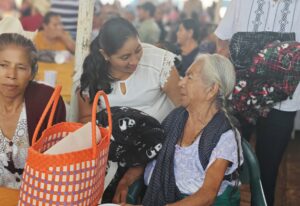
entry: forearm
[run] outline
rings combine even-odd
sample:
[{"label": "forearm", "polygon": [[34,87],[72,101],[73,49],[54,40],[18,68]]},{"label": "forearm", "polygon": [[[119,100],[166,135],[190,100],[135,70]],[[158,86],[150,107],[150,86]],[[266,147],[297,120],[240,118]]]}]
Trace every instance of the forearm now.
[{"label": "forearm", "polygon": [[214,201],[215,201],[216,193],[212,190],[200,189],[199,191],[194,194],[183,199],[177,202],[171,204],[167,204],[167,206],[204,206],[208,206],[213,205]]},{"label": "forearm", "polygon": [[144,167],[135,167],[128,169],[125,174],[122,178],[118,184],[113,200],[114,203],[125,203],[126,201],[128,190],[130,185],[132,185],[137,179],[141,177],[144,171]]},{"label": "forearm", "polygon": [[138,167],[133,167],[128,169],[120,181],[120,183],[125,184],[129,186],[131,185],[139,178],[143,175],[145,167],[141,166],[136,166]]},{"label": "forearm", "polygon": [[229,57],[230,55],[229,46],[229,42],[228,40],[224,40],[218,39],[217,42],[217,53],[226,57]]}]

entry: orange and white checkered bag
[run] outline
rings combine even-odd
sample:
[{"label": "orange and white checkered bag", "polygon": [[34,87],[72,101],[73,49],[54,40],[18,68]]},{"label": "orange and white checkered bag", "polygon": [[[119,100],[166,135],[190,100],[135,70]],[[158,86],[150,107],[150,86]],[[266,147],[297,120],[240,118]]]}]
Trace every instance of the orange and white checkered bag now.
[{"label": "orange and white checkered bag", "polygon": [[[46,206],[57,205],[72,206],[76,205],[81,206],[92,206],[97,205],[103,193],[104,181],[112,127],[111,120],[111,115],[109,103],[106,94],[102,91],[98,92],[95,97],[93,104],[92,115],[92,137],[81,137],[84,138],[92,138],[92,147],[84,150],[61,154],[52,155],[43,153],[56,143],[68,135],[68,133],[72,132],[83,126],[82,124],[66,122],[57,124],[52,126],[52,122],[59,97],[61,87],[57,87],[48,103],[42,116],[36,128],[32,141],[32,145],[28,151],[28,158],[25,166],[20,190],[19,203],[20,206]],[[100,128],[102,138],[98,144],[96,142],[96,115],[98,99],[101,95],[104,97],[105,102],[108,113],[109,124],[109,128]],[[50,111],[51,105],[52,107],[48,124],[47,129],[43,131],[42,135],[36,143],[38,132],[46,115]]]}]

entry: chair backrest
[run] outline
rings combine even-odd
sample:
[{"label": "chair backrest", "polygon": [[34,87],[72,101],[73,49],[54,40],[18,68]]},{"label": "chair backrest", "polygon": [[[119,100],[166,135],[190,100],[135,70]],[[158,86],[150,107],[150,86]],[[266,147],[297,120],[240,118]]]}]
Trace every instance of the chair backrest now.
[{"label": "chair backrest", "polygon": [[242,146],[244,159],[244,163],[241,169],[241,173],[240,177],[242,183],[246,183],[250,184],[251,198],[251,205],[256,206],[267,206],[261,182],[259,165],[255,155],[252,149],[250,144],[243,137],[242,139]]}]

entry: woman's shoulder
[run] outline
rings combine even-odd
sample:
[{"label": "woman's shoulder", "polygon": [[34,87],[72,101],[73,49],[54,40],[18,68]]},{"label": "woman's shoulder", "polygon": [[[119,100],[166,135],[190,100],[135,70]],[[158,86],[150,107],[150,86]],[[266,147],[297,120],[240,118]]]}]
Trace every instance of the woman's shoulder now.
[{"label": "woman's shoulder", "polygon": [[44,96],[51,96],[54,90],[54,88],[43,83],[35,82],[37,81],[33,81],[29,83],[26,89],[25,96],[25,97],[32,94],[36,95],[40,94]]},{"label": "woman's shoulder", "polygon": [[172,61],[173,63],[175,56],[176,55],[166,50],[162,49],[150,44],[144,43],[142,43],[143,51],[143,55],[139,64],[142,67],[153,69],[157,71],[161,71],[164,66],[168,61]]}]

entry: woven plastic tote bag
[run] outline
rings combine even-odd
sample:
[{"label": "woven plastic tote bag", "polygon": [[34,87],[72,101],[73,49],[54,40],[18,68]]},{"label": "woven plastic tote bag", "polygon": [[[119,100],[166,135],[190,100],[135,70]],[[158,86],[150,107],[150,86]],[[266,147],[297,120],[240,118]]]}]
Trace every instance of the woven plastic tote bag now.
[{"label": "woven plastic tote bag", "polygon": [[[51,125],[59,97],[61,87],[57,87],[45,109],[43,114],[36,128],[32,141],[32,145],[28,151],[28,158],[25,166],[20,190],[19,203],[20,206],[30,206],[35,205],[39,206],[56,205],[72,206],[76,205],[81,206],[92,206],[97,205],[103,193],[104,182],[112,125],[110,108],[108,100],[106,95],[103,91],[99,91],[96,95],[93,103],[92,112],[92,137],[81,137],[84,138],[92,138],[92,147],[84,150],[55,155],[43,154],[43,152],[75,130],[81,127],[83,124],[67,122]],[[109,126],[106,128],[100,128],[101,136],[100,142],[96,144],[96,113],[98,100],[100,96],[104,97],[105,103],[108,110]],[[42,123],[50,111],[50,116],[47,129],[43,131],[42,135],[36,142],[38,132]]]}]

